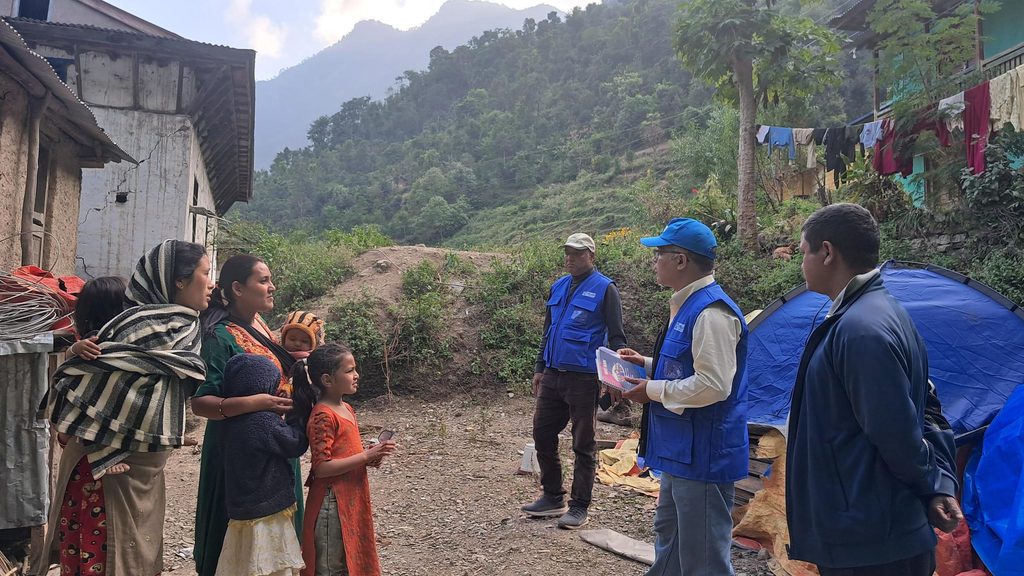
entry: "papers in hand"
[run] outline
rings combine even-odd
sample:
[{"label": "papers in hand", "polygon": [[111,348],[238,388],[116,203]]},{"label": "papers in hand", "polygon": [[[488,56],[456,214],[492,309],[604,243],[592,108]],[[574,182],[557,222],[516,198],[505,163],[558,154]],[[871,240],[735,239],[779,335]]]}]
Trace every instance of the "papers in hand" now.
[{"label": "papers in hand", "polygon": [[623,391],[628,391],[636,386],[624,379],[627,377],[643,379],[646,375],[643,368],[621,359],[617,353],[606,347],[599,347],[596,353],[596,360],[599,379],[605,384]]}]

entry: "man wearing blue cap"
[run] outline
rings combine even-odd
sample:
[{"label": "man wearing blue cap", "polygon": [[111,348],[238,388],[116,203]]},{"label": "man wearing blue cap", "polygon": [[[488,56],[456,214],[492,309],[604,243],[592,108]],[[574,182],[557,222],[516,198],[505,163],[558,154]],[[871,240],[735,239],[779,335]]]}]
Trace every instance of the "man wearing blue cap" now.
[{"label": "man wearing blue cap", "polygon": [[670,314],[657,342],[653,359],[627,348],[619,350],[620,357],[644,367],[652,379],[628,379],[637,386],[622,396],[645,405],[641,429],[640,454],[646,466],[662,472],[660,494],[654,521],[656,559],[647,576],[733,575],[730,556],[734,483],[748,475],[747,397],[745,370],[747,328],[741,310],[712,278],[717,242],[710,228],[694,219],[677,218],[670,221],[660,236],[643,238],[641,244],[655,249],[654,268],[658,284],[674,289],[670,302]]},{"label": "man wearing blue cap", "polygon": [[[597,405],[601,387],[597,377],[596,350],[605,343],[614,348],[625,346],[620,297],[614,282],[594,268],[595,244],[589,235],[578,233],[570,235],[563,246],[566,274],[554,283],[549,294],[543,339],[536,360],[533,390],[536,401],[533,430],[543,493],[536,501],[521,508],[530,516],[542,518],[559,516],[558,527],[576,530],[586,524],[597,467],[595,434]],[[566,506],[558,447],[558,435],[571,421],[572,443],[575,458],[570,500]]]}]

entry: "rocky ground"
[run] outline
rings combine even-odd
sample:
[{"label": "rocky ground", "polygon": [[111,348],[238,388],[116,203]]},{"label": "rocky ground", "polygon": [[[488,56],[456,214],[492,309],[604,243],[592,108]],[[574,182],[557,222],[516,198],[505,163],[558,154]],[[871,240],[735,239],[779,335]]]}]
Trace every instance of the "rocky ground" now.
[{"label": "rocky ground", "polygon": [[[371,438],[383,427],[394,429],[401,451],[377,470],[370,471],[381,562],[385,575],[469,576],[474,575],[543,575],[618,576],[643,574],[646,566],[611,554],[583,542],[576,532],[557,529],[554,520],[527,519],[518,508],[538,495],[539,486],[535,477],[515,475],[524,445],[530,441],[531,399],[498,397],[431,400],[401,398],[389,403],[384,397],[355,407],[364,433]],[[165,534],[165,574],[172,576],[194,574],[191,552],[199,452],[179,450],[167,468],[168,506]],[[596,484],[589,528],[610,528],[642,541],[653,540],[651,529],[655,500],[645,495]],[[734,565],[738,576],[770,576],[765,561],[755,554],[733,548]],[[629,434],[626,428],[600,424],[598,437],[618,440]],[[567,435],[562,444],[565,461],[572,457]]]}]

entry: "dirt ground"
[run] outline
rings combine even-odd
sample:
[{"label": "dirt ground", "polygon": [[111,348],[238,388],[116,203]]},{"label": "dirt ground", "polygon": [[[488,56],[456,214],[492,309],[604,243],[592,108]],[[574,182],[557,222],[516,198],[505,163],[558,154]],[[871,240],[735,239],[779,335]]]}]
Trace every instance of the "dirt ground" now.
[{"label": "dirt ground", "polygon": [[[356,406],[363,433],[370,437],[384,427],[395,429],[400,451],[370,475],[380,555],[385,575],[469,576],[474,575],[542,575],[619,576],[644,574],[645,566],[585,544],[576,532],[557,529],[554,520],[527,519],[518,509],[540,492],[536,477],[515,475],[524,445],[530,440],[531,398],[494,396],[485,398],[460,398],[429,401],[401,397],[390,403],[384,397]],[[170,576],[195,574],[191,554],[199,453],[188,449],[176,451],[167,468],[168,506],[165,530],[165,573]],[[589,528],[609,528],[640,540],[650,541],[655,499],[637,493],[596,484]],[[737,576],[770,576],[765,560],[752,553],[733,548],[733,558]],[[629,434],[627,429],[600,423],[597,437],[618,440]],[[563,466],[571,455],[567,434],[562,442]]]}]

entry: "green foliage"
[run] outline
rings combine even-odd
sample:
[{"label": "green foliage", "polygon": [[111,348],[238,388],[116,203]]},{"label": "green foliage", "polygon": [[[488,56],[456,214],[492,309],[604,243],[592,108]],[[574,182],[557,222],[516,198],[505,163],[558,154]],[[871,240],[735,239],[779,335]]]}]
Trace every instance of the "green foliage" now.
[{"label": "green foliage", "polygon": [[804,282],[800,267],[800,255],[795,255],[792,260],[774,259],[756,254],[752,255],[741,250],[737,243],[729,243],[719,247],[719,256],[715,274],[716,279],[723,288],[736,302],[744,313],[763,308],[777,298]]},{"label": "green foliage", "polygon": [[1024,255],[1020,251],[1009,248],[1005,248],[984,254],[975,264],[975,269],[971,275],[977,280],[988,285],[1018,305],[1024,304]]},{"label": "green foliage", "polygon": [[235,253],[243,252],[255,255],[263,259],[271,270],[276,287],[274,316],[281,316],[326,293],[352,273],[351,261],[356,251],[345,242],[352,236],[332,234],[311,237],[301,232],[295,232],[287,236],[271,232],[262,225],[250,222],[241,221],[223,226],[217,244],[222,260]]},{"label": "green foliage", "polygon": [[384,353],[386,346],[385,334],[379,328],[375,299],[369,293],[365,292],[358,297],[337,302],[331,307],[325,323],[326,340],[346,343],[351,347],[361,376],[362,388],[372,396],[385,392]]},{"label": "green foliage", "polygon": [[1024,242],[1024,172],[1020,167],[1024,154],[1024,133],[1016,131],[1008,124],[992,138],[985,151],[986,171],[976,176],[972,170],[965,168],[961,175],[961,184],[967,205],[974,215],[979,225],[991,229],[1006,240],[1015,243]]},{"label": "green foliage", "polygon": [[359,253],[375,248],[390,246],[394,244],[393,240],[383,233],[378,225],[371,224],[367,225],[354,226],[348,233],[338,230],[328,230],[323,233],[323,237],[332,244],[346,246]]},{"label": "green foliage", "polygon": [[[924,104],[934,102],[957,91],[952,85],[954,76],[961,74],[965,63],[973,61],[975,56],[975,32],[978,18],[974,15],[975,2],[964,2],[952,10],[937,15],[932,3],[919,0],[878,0],[867,18],[872,31],[878,35],[880,86],[890,87],[888,96],[897,104],[897,117]],[[980,7],[980,13],[991,13],[999,4],[985,0]]]},{"label": "green foliage", "polygon": [[895,216],[907,212],[911,207],[909,197],[902,187],[892,177],[880,175],[862,155],[858,154],[848,166],[847,172],[837,194],[838,198],[842,201],[860,204],[869,210],[878,222],[884,222]]},{"label": "green foliage", "polygon": [[561,251],[557,242],[526,244],[514,255],[507,259],[495,261],[492,269],[481,274],[476,288],[468,295],[471,301],[482,307],[486,323],[481,329],[481,341],[488,354],[483,357],[483,371],[494,375],[503,383],[521,386],[532,378],[543,322],[544,306],[549,288],[561,261]]},{"label": "green foliage", "polygon": [[754,68],[754,91],[757,99],[766,103],[798,98],[807,94],[820,92],[824,86],[838,83],[838,64],[839,40],[832,31],[815,23],[811,18],[785,12],[771,1],[729,0],[692,0],[681,5],[678,15],[674,43],[676,53],[686,68],[703,81],[718,88],[717,96],[727,102],[736,103],[738,99],[735,71],[737,61],[752,61]]}]

